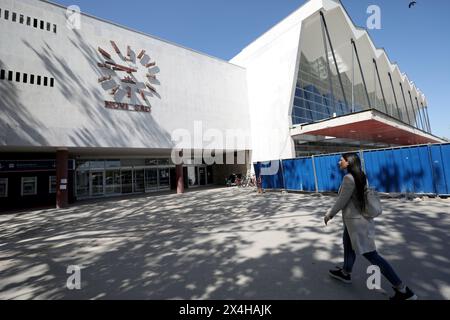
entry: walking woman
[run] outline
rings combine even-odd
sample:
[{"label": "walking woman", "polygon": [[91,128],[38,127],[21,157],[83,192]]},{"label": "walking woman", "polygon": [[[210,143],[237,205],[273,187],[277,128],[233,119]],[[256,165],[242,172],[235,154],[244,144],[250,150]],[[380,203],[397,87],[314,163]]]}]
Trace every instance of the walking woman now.
[{"label": "walking woman", "polygon": [[364,192],[367,185],[367,180],[361,166],[361,161],[357,154],[349,153],[342,156],[339,162],[340,169],[349,172],[343,179],[338,198],[334,206],[329,210],[324,219],[326,225],[333,219],[338,212],[342,210],[342,214],[344,225],[343,241],[344,249],[344,267],[329,271],[330,276],[346,283],[351,283],[351,274],[356,258],[356,254],[363,255],[371,264],[379,267],[382,273],[392,285],[396,294],[390,300],[416,300],[417,296],[400,279],[391,266],[384,258],[380,256],[376,250],[375,239],[375,229],[374,220],[363,217],[362,212],[364,208],[365,202]]}]

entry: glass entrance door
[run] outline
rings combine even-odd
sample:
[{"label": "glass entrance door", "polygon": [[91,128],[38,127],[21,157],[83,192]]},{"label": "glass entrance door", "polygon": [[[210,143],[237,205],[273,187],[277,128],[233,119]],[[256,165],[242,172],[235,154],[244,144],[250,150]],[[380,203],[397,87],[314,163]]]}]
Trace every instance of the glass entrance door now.
[{"label": "glass entrance door", "polygon": [[199,185],[199,179],[197,167],[193,166],[188,166],[190,167],[187,167],[188,176],[189,186],[191,188]]},{"label": "glass entrance door", "polygon": [[213,176],[213,167],[211,166],[209,166],[206,168],[207,172],[207,184],[210,185],[214,183]]},{"label": "glass entrance door", "polygon": [[206,167],[200,167],[198,168],[199,172],[199,181],[201,186],[203,186],[207,184],[206,179]]},{"label": "glass entrance door", "polygon": [[158,169],[146,169],[145,172],[145,192],[150,192],[158,190]]},{"label": "glass entrance door", "polygon": [[104,172],[91,172],[91,195],[94,196],[99,196],[104,195]]},{"label": "glass entrance door", "polygon": [[138,170],[135,170],[134,173],[134,192],[139,193],[143,193],[145,190],[145,186],[144,181],[145,183],[144,176],[144,170],[142,169]]},{"label": "glass entrance door", "polygon": [[164,169],[159,169],[159,189],[166,190],[170,190],[170,168],[162,168]]},{"label": "glass entrance door", "polygon": [[132,170],[122,170],[121,173],[122,193],[124,194],[128,194],[133,192],[133,177]]},{"label": "glass entrance door", "polygon": [[118,170],[114,170],[112,171],[106,171],[105,182],[105,193],[108,195],[116,194],[120,194],[121,192],[121,184],[120,171]]},{"label": "glass entrance door", "polygon": [[78,171],[76,175],[76,194],[78,198],[85,198],[90,196],[89,188],[89,172],[87,171]]}]

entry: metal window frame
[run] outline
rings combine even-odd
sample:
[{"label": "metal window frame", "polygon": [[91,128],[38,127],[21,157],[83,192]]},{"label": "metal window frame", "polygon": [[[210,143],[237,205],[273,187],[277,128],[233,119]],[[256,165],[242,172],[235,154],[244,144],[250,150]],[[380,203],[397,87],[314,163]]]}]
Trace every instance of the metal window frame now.
[{"label": "metal window frame", "polygon": [[[24,197],[29,196],[33,196],[37,195],[37,176],[32,176],[34,177],[21,177],[21,196]],[[35,192],[32,194],[24,194],[24,180],[27,179],[34,179],[34,186]]]}]

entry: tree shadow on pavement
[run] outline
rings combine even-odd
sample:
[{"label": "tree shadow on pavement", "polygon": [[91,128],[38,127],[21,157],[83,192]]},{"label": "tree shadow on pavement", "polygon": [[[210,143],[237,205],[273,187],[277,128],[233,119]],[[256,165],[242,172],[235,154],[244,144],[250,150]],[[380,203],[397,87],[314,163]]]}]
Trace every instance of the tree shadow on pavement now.
[{"label": "tree shadow on pavement", "polygon": [[[327,270],[342,261],[342,221],[336,218],[327,228],[323,224],[323,215],[333,202],[333,197],[313,197],[309,195],[270,193],[258,196],[252,191],[231,188],[207,190],[181,195],[170,194],[82,204],[65,210],[42,210],[29,213],[0,216],[0,299],[259,299],[387,299],[384,295],[368,290],[366,284],[368,263],[359,257],[355,268],[353,285],[343,285],[328,277]],[[448,203],[427,201],[416,204],[394,200],[385,201],[385,213],[378,222],[379,249],[423,299],[449,299],[449,254],[445,247],[450,240],[447,231],[449,226]],[[68,265],[81,265],[81,290],[68,290],[66,286]],[[389,285],[384,280],[383,289]]]}]

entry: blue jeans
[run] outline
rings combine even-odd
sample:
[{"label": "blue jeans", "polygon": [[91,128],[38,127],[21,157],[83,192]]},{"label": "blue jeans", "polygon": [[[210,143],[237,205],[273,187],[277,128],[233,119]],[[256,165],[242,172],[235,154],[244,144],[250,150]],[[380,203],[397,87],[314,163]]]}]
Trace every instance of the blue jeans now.
[{"label": "blue jeans", "polygon": [[[402,282],[395,272],[390,264],[382,257],[375,251],[363,254],[363,256],[373,265],[380,267],[381,272],[391,284],[395,287],[401,286]],[[352,246],[350,237],[347,228],[345,227],[343,236],[344,252],[344,263],[343,270],[348,273],[351,273],[356,259],[356,254]]]}]

